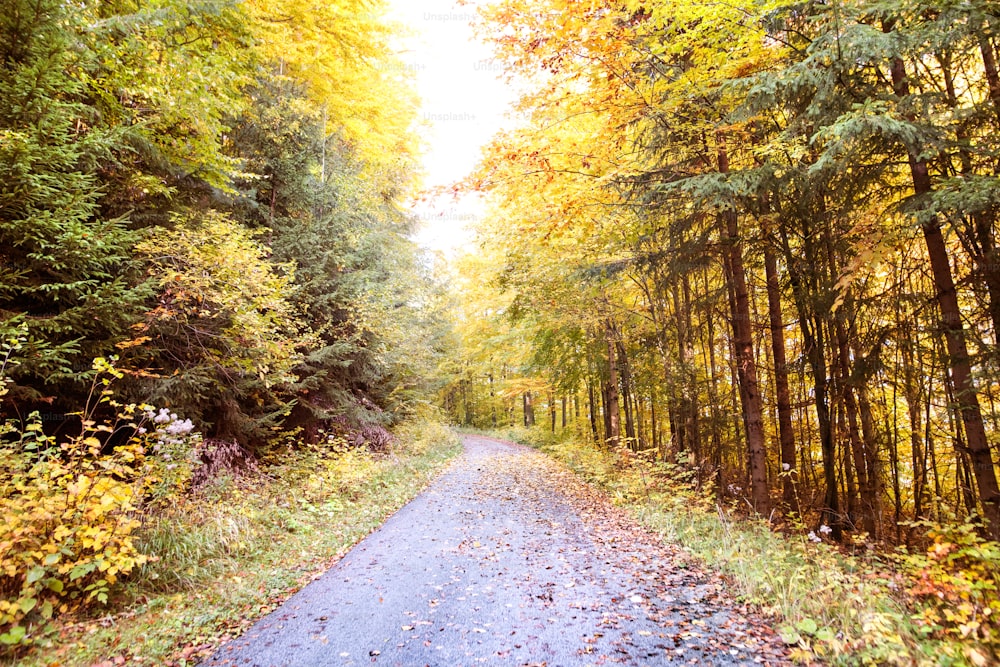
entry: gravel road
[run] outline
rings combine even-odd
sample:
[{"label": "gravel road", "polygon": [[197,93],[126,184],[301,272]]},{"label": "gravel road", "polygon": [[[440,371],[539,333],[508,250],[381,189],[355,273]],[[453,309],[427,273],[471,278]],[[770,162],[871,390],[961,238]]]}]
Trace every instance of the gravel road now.
[{"label": "gravel road", "polygon": [[465,451],[439,479],[353,549],[338,564],[202,664],[206,666],[356,666],[373,664],[411,666],[506,665],[536,666],[697,664],[702,665],[786,665],[782,645],[765,623],[728,599],[724,579],[699,570],[678,552],[632,522],[602,496],[542,454],[521,446],[471,435],[465,438]]}]

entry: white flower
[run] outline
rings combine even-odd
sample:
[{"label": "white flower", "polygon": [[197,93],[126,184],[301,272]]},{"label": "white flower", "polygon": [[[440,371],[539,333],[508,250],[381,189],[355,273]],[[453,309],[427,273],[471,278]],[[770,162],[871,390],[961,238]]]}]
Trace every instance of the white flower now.
[{"label": "white flower", "polygon": [[181,421],[174,421],[167,425],[165,429],[166,433],[173,435],[183,435],[191,432],[194,428],[193,423],[188,419]]},{"label": "white flower", "polygon": [[825,525],[821,525],[819,529],[820,533],[825,534],[823,535],[828,535],[833,532],[832,531],[832,530],[829,526]]},{"label": "white flower", "polygon": [[783,470],[787,472],[788,471],[791,469],[791,465],[788,463],[783,463],[782,466]]},{"label": "white flower", "polygon": [[816,543],[822,542],[822,539],[815,534],[815,532],[811,531],[808,535],[808,539],[813,542]]}]

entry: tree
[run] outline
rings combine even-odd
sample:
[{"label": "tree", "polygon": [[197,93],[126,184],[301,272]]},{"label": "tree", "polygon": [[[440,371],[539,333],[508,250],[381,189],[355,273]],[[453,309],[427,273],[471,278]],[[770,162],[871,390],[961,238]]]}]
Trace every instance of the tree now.
[{"label": "tree", "polygon": [[5,337],[22,324],[28,325],[24,361],[13,374],[17,384],[7,400],[17,402],[59,399],[61,405],[74,403],[86,386],[92,358],[112,352],[114,345],[130,336],[129,327],[136,321],[149,290],[137,280],[131,250],[138,237],[123,218],[105,216],[101,210],[102,191],[95,169],[116,144],[116,135],[85,103],[85,86],[80,82],[92,54],[73,49],[74,31],[82,26],[63,3],[47,0],[19,0],[7,4],[0,18],[0,208],[0,329]]}]

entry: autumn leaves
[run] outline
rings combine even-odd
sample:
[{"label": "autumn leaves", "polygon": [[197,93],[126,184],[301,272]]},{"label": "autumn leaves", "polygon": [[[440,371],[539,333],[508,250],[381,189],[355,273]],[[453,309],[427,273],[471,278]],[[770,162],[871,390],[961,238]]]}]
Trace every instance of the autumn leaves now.
[{"label": "autumn leaves", "polygon": [[978,515],[1000,531],[1000,501],[990,434],[998,425],[991,410],[999,380],[992,364],[997,342],[991,257],[996,257],[993,148],[997,125],[995,22],[984,5],[949,6],[852,2],[806,7],[789,4],[618,3],[509,0],[485,11],[482,28],[512,72],[532,82],[518,109],[532,122],[496,139],[468,186],[489,193],[498,214],[479,229],[490,262],[467,262],[470,365],[466,391],[474,418],[513,398],[505,389],[476,395],[477,378],[499,373],[511,387],[531,376],[586,407],[577,427],[601,442],[618,439],[609,413],[624,412],[629,445],[686,457],[701,479],[723,490],[736,479],[754,510],[767,514],[771,507],[817,517],[839,539],[846,530],[881,538],[899,534],[894,524],[911,516]]}]

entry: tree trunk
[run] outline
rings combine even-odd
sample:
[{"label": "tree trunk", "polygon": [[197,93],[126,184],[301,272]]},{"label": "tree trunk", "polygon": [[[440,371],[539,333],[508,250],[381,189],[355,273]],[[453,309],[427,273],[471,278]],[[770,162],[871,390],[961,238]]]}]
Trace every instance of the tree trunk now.
[{"label": "tree trunk", "polygon": [[851,356],[847,331],[844,326],[842,317],[836,317],[835,328],[838,347],[838,358],[842,380],[842,394],[847,418],[853,465],[857,478],[860,503],[859,511],[864,529],[870,536],[875,537],[874,508],[875,503],[873,486],[870,480],[869,469],[870,451],[873,443],[865,441],[861,432],[859,420],[859,411],[854,391],[851,382]]},{"label": "tree trunk", "polygon": [[[822,513],[822,522],[831,528],[831,537],[838,542],[842,539],[842,528],[836,472],[836,447],[833,437],[828,400],[827,370],[822,323],[818,317],[813,321],[807,292],[802,280],[803,276],[808,276],[813,284],[816,278],[809,272],[815,270],[815,257],[809,240],[811,235],[806,227],[802,235],[805,240],[805,260],[802,264],[802,271],[794,270],[789,272],[805,352],[813,378],[813,396],[819,430],[824,478],[826,488]],[[790,266],[795,266],[795,257],[791,251],[786,232],[780,228],[782,247],[786,263]]]},{"label": "tree trunk", "polygon": [[615,346],[615,329],[611,320],[607,320],[606,327],[609,378],[608,379],[605,404],[606,408],[606,423],[607,427],[606,442],[608,446],[614,448],[620,444],[620,430],[619,385],[617,357]]},{"label": "tree trunk", "polygon": [[492,372],[490,372],[488,377],[489,381],[491,412],[491,419],[492,427],[496,428],[498,424],[497,409],[495,399],[495,393],[494,376]]},{"label": "tree trunk", "polygon": [[652,446],[657,449],[658,455],[662,461],[664,458],[664,453],[662,449],[658,431],[658,427],[656,407],[656,398],[655,393],[651,396],[650,403],[651,432]]},{"label": "tree trunk", "polygon": [[[984,425],[977,392],[972,380],[972,372],[965,332],[948,254],[939,216],[935,214],[925,214],[921,224],[929,259],[945,336],[946,346],[957,405],[965,432],[967,448],[990,538],[1000,539],[1000,490]],[[926,195],[933,190],[927,162],[918,155],[908,151],[907,157],[915,195]],[[909,95],[909,87],[903,62],[895,58],[890,68],[894,91],[901,99]]]},{"label": "tree trunk", "polygon": [[624,344],[620,341],[616,341],[615,347],[620,361],[622,397],[624,404],[626,437],[629,447],[636,451],[637,441],[635,423],[635,398],[632,385],[631,370]]},{"label": "tree trunk", "polygon": [[764,246],[764,257],[772,354],[774,362],[774,373],[778,430],[782,471],[782,502],[787,511],[797,514],[800,512],[795,485],[796,467],[795,438],[792,423],[792,411],[788,381],[788,374],[780,289],[776,258],[773,251],[769,246]]},{"label": "tree trunk", "polygon": [[555,399],[553,391],[550,390],[548,396],[548,400],[550,416],[550,432],[554,434],[556,431],[557,417],[557,413]]},{"label": "tree trunk", "polygon": [[[744,421],[746,432],[751,502],[756,512],[766,515],[769,508],[769,497],[767,485],[766,453],[764,442],[763,412],[753,345],[749,296],[736,212],[730,209],[719,212],[720,230],[725,240],[725,264],[727,280],[732,285],[732,325],[737,371],[742,397]],[[729,167],[724,140],[720,134],[718,138],[718,160],[720,173],[728,173]]]},{"label": "tree trunk", "polygon": [[589,418],[594,444],[600,444],[600,438],[598,428],[594,389],[593,382],[588,379],[587,384],[588,398]]}]

